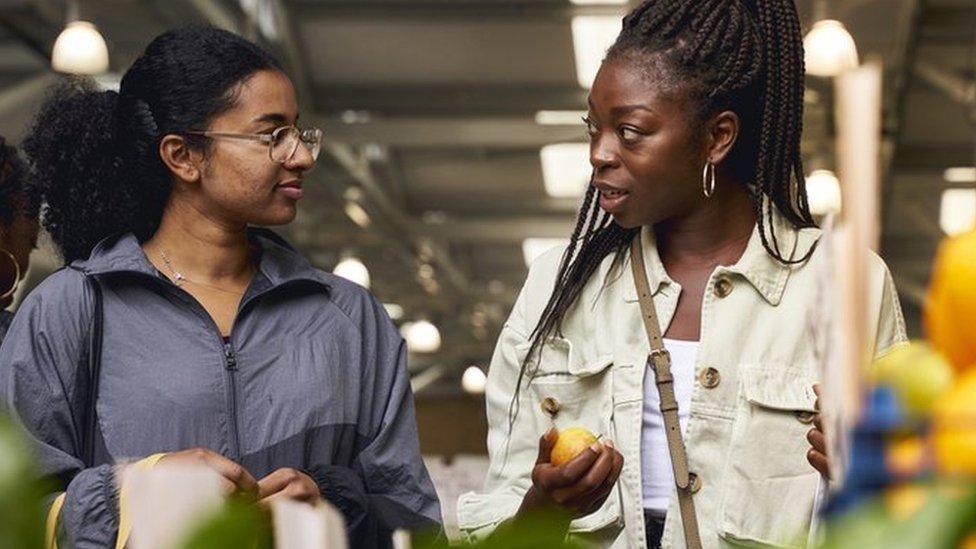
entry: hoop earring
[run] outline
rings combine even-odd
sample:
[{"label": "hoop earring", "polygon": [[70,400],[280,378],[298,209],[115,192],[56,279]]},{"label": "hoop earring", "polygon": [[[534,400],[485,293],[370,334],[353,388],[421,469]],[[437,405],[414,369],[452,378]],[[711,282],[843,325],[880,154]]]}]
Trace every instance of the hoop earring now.
[{"label": "hoop earring", "polygon": [[711,197],[714,194],[716,182],[715,171],[715,167],[710,162],[706,162],[702,175],[702,186],[703,194],[706,199]]},{"label": "hoop earring", "polygon": [[20,266],[14,255],[5,249],[0,249],[0,256],[5,255],[13,263],[15,276],[14,277],[12,287],[2,294],[0,294],[0,300],[6,299],[12,296],[16,291],[19,285],[21,276]]}]

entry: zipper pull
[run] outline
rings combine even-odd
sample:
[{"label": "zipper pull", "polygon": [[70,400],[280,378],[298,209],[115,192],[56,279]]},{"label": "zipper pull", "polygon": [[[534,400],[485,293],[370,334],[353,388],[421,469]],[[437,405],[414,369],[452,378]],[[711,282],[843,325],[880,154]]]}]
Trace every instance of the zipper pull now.
[{"label": "zipper pull", "polygon": [[225,352],[226,368],[229,370],[236,370],[237,366],[236,357],[232,348],[229,342],[225,344]]}]

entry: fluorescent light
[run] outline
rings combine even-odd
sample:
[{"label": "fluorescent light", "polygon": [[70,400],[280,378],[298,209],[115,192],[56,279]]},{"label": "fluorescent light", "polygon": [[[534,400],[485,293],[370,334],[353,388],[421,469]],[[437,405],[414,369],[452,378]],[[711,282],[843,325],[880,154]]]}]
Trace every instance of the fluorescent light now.
[{"label": "fluorescent light", "polygon": [[485,372],[479,366],[469,366],[463,373],[461,381],[462,389],[469,394],[484,394],[487,381]]},{"label": "fluorescent light", "polygon": [[976,167],[952,167],[945,170],[944,174],[944,178],[947,182],[954,183],[976,183]]},{"label": "fluorescent light", "polygon": [[839,180],[831,170],[814,170],[806,179],[806,188],[810,213],[816,216],[821,216],[831,213],[839,213],[841,209],[841,192]]},{"label": "fluorescent light", "polygon": [[817,22],[804,38],[805,64],[807,73],[817,76],[836,76],[847,70],[858,67],[858,55],[856,45],[853,38],[841,22],[834,20],[822,20]]},{"label": "fluorescent light", "polygon": [[526,266],[530,266],[539,256],[556,247],[564,247],[569,245],[569,239],[559,238],[527,238],[522,242],[523,255]]},{"label": "fluorescent light", "polygon": [[563,110],[540,110],[535,115],[535,122],[540,125],[582,125],[582,119],[588,115],[587,111]]},{"label": "fluorescent light", "polygon": [[334,268],[333,273],[338,276],[354,282],[368,289],[371,283],[369,270],[361,261],[353,257],[341,260]]},{"label": "fluorescent light", "polygon": [[589,90],[599,69],[608,48],[614,43],[622,28],[622,18],[618,16],[576,16],[571,20],[577,77],[580,86]]},{"label": "fluorescent light", "polygon": [[109,67],[109,59],[107,47],[104,39],[96,27],[92,23],[84,21],[73,21],[67,25],[57,38],[52,51],[52,68],[56,71],[64,73],[90,75],[105,73]]},{"label": "fluorescent light", "polygon": [[442,341],[440,333],[437,327],[429,321],[423,320],[413,322],[408,322],[401,326],[401,334],[406,342],[409,350],[416,353],[433,353],[440,349]]},{"label": "fluorescent light", "polygon": [[940,213],[940,226],[947,235],[954,235],[970,231],[976,226],[976,189],[946,189],[942,195]]},{"label": "fluorescent light", "polygon": [[368,213],[362,207],[359,203],[352,201],[347,201],[344,207],[344,211],[349,218],[361,228],[368,228],[371,224],[371,219]]},{"label": "fluorescent light", "polygon": [[540,152],[540,159],[542,168],[545,190],[549,196],[560,198],[576,198],[583,195],[589,183],[592,171],[589,161],[589,143],[561,143],[544,146]]}]

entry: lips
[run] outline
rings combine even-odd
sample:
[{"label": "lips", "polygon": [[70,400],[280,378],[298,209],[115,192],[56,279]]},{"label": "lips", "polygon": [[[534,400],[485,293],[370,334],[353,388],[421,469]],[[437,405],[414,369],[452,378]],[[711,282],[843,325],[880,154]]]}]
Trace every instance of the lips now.
[{"label": "lips", "polygon": [[301,180],[291,180],[280,183],[276,187],[276,191],[290,198],[297,200],[301,198],[304,194]]},{"label": "lips", "polygon": [[629,191],[619,187],[614,186],[604,182],[595,182],[594,185],[598,190],[600,194],[600,205],[603,210],[611,214],[619,211],[629,196]]}]

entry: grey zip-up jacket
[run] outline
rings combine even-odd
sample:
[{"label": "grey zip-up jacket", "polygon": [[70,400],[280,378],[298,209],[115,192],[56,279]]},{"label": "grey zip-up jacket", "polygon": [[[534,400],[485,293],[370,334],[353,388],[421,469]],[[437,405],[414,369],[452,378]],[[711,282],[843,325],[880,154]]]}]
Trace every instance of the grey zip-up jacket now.
[{"label": "grey zip-up jacket", "polygon": [[[113,544],[119,527],[114,463],[194,447],[207,447],[243,465],[258,479],[283,466],[305,471],[318,483],[324,497],[344,511],[352,547],[386,546],[391,528],[434,526],[441,520],[437,497],[420,455],[404,342],[382,307],[364,288],[314,268],[274,232],[252,229],[250,239],[261,251],[258,272],[243,298],[228,344],[201,304],[154,269],[133,234],[108,239],[99,244],[88,259],[54,273],[24,300],[0,349],[0,398],[36,442],[42,472],[62,480],[67,493],[58,528],[62,540],[73,547],[107,547]],[[94,466],[82,462],[82,422],[88,399],[78,382],[85,371],[95,296],[85,277],[96,276],[103,293],[104,321]]]}]

